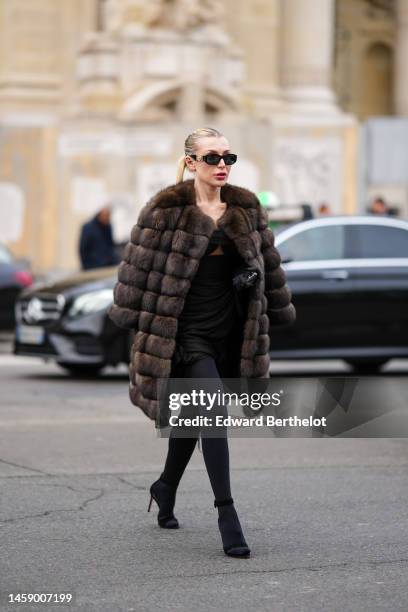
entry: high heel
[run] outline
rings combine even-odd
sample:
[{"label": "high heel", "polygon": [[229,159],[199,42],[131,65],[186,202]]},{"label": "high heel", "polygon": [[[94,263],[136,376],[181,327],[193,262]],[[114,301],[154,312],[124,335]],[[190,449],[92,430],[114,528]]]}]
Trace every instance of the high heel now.
[{"label": "high heel", "polygon": [[152,494],[150,498],[150,502],[148,508],[148,510],[146,511],[150,512],[151,507],[153,499],[153,498]]},{"label": "high heel", "polygon": [[152,484],[150,488],[150,495],[151,495],[147,511],[150,512],[153,500],[155,500],[159,507],[158,520],[159,527],[173,529],[179,528],[179,524],[177,519],[172,512],[175,504],[176,488],[165,482],[160,478]]},{"label": "high heel", "polygon": [[231,497],[224,500],[214,500],[214,507],[219,507],[219,514],[218,523],[221,535],[225,554],[234,557],[245,558],[249,558],[251,552],[245,540],[242,530],[234,505],[233,499]]}]

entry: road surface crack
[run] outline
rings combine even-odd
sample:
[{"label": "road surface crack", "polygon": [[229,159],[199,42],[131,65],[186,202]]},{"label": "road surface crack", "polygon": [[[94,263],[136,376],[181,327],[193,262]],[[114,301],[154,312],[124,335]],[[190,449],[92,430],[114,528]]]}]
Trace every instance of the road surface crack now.
[{"label": "road surface crack", "polygon": [[[90,503],[94,502],[102,498],[105,494],[105,489],[97,489],[89,488],[86,490],[93,491],[98,491],[97,495],[86,499],[76,508],[63,509],[47,510],[37,514],[27,515],[0,520],[0,524],[8,524],[29,519],[40,518],[54,514],[66,512],[73,512],[84,511]],[[62,485],[67,487],[75,491],[76,490],[68,485]]]},{"label": "road surface crack", "polygon": [[141,490],[146,491],[147,489],[147,487],[140,485],[136,485],[134,484],[122,477],[117,475],[116,478],[121,482],[132,488],[137,490]]},{"label": "road surface crack", "polygon": [[35,468],[28,466],[5,460],[0,458],[0,463],[2,463],[10,466],[19,468],[27,470],[41,474],[47,476],[55,476],[52,474],[44,471],[37,468]]},{"label": "road surface crack", "polygon": [[[408,558],[403,559],[368,561],[362,561],[361,563],[347,562],[309,566],[299,566],[276,569],[264,569],[254,570],[246,569],[234,571],[230,571],[222,572],[218,571],[206,573],[190,574],[182,574],[166,575],[166,579],[171,580],[177,578],[185,579],[188,578],[202,578],[225,575],[225,576],[242,574],[246,575],[251,574],[276,574],[288,572],[303,571],[318,571],[330,569],[347,569],[354,566],[359,568],[364,567],[375,567],[388,564],[408,563]],[[147,581],[153,581],[163,580],[163,577],[156,577],[144,576],[143,579]]]}]

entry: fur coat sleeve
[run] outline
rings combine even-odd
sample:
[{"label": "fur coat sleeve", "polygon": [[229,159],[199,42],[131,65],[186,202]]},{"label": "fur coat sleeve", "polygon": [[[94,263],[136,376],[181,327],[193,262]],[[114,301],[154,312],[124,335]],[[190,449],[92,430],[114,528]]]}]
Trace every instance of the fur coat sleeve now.
[{"label": "fur coat sleeve", "polygon": [[[112,321],[118,326],[125,329],[137,329],[140,312],[147,307],[145,303],[148,297],[145,287],[146,276],[149,271],[149,262],[145,260],[146,249],[143,247],[152,232],[146,219],[151,215],[152,207],[150,202],[142,208],[136,224],[132,228],[130,238],[124,250],[123,259],[118,268],[118,275],[113,294],[114,302],[108,313]],[[154,231],[155,239],[159,244],[162,229],[155,227]]]}]

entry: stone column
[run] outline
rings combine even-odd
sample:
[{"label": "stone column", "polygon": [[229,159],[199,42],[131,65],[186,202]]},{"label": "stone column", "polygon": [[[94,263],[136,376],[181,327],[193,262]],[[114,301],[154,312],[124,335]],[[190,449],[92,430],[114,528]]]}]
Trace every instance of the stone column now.
[{"label": "stone column", "polygon": [[280,106],[280,67],[279,63],[280,49],[281,5],[287,0],[223,0],[226,7],[225,27],[232,39],[244,53],[246,68],[246,73],[244,87],[244,95],[245,103],[253,115],[260,117],[271,116]]},{"label": "stone column", "polygon": [[334,94],[332,88],[332,74],[334,31],[334,0],[283,0],[282,5],[281,83],[284,88],[284,98],[288,104],[306,112],[337,112]]},{"label": "stone column", "polygon": [[396,21],[397,27],[396,53],[395,64],[395,111],[397,115],[404,116],[408,116],[408,81],[407,77],[408,55],[408,0],[397,0],[397,17]]},{"label": "stone column", "polygon": [[203,104],[203,88],[201,84],[193,81],[184,82],[179,100],[178,107],[178,115],[181,120],[190,121],[195,121],[199,123],[202,119],[204,111]]},{"label": "stone column", "polygon": [[202,49],[198,46],[191,42],[186,41],[183,46],[181,67],[179,75],[183,83],[177,105],[177,112],[179,120],[186,121],[190,121],[200,123],[204,115],[204,105],[205,61]]}]

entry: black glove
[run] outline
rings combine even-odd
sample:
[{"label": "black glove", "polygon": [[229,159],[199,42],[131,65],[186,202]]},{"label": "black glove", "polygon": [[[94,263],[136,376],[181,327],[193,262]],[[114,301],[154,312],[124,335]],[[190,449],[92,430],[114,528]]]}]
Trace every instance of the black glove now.
[{"label": "black glove", "polygon": [[244,265],[239,267],[233,271],[233,276],[232,280],[234,288],[239,291],[248,288],[253,285],[256,281],[258,277],[258,270],[252,266]]}]

